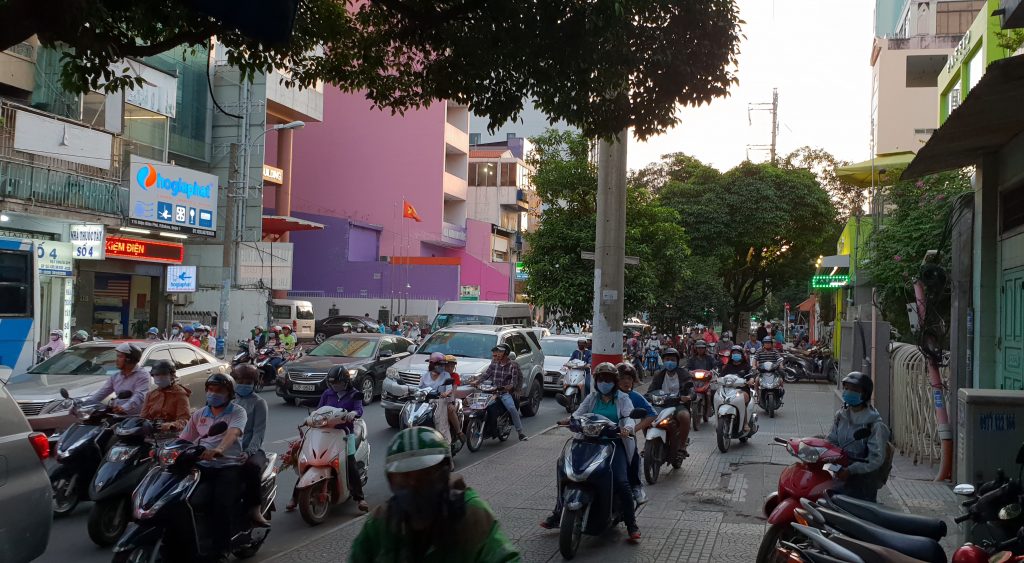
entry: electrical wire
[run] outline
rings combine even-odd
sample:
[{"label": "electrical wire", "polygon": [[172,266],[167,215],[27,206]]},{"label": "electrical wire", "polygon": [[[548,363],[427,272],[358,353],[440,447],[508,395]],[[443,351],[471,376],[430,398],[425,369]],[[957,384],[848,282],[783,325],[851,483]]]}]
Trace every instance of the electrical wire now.
[{"label": "electrical wire", "polygon": [[207,58],[207,63],[206,74],[209,93],[215,107],[223,114],[230,117],[241,120],[243,116],[231,113],[223,109],[221,105],[218,102],[214,93],[212,82],[212,78],[210,70],[211,60],[211,56],[214,50],[211,45]]}]

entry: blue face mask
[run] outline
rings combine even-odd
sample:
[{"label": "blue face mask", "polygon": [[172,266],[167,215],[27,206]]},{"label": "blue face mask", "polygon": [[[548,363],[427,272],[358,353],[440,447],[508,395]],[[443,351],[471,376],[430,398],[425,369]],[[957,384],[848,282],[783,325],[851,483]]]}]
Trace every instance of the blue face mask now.
[{"label": "blue face mask", "polygon": [[860,392],[856,391],[844,390],[842,395],[844,403],[850,406],[855,407],[860,405],[864,402]]},{"label": "blue face mask", "polygon": [[235,389],[237,395],[242,396],[248,396],[252,394],[254,390],[254,384],[236,384]]},{"label": "blue face mask", "polygon": [[674,361],[664,361],[664,366],[666,370],[671,371],[675,370],[678,366],[678,362]]},{"label": "blue face mask", "polygon": [[609,382],[600,382],[596,384],[600,393],[606,395],[610,394],[614,391],[616,387],[615,383]]},{"label": "blue face mask", "polygon": [[206,392],[206,401],[208,406],[216,408],[223,406],[228,403],[228,398],[226,394],[215,393],[211,392]]},{"label": "blue face mask", "polygon": [[733,354],[731,355],[731,359],[736,362],[738,362],[742,360],[742,355],[737,353],[738,354]]}]

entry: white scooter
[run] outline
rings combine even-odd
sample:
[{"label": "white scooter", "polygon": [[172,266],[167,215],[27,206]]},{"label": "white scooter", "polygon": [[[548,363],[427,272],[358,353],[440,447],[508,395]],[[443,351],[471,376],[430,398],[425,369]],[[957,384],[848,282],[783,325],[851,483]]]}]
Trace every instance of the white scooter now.
[{"label": "white scooter", "polygon": [[[744,397],[740,390],[747,382],[743,377],[733,374],[729,374],[718,378],[719,387],[714,396],[714,406],[718,417],[716,435],[718,448],[723,453],[728,452],[732,440],[737,438],[741,442],[745,442],[758,431],[757,416],[753,411],[753,406],[756,401],[752,398],[750,404],[744,404]],[[749,432],[743,432],[743,415],[745,410],[749,424]]]},{"label": "white scooter", "polygon": [[575,359],[566,363],[561,370],[562,374],[562,385],[563,389],[562,394],[565,398],[565,409],[570,415],[578,408],[585,394],[585,385],[589,367],[585,362],[579,359]]},{"label": "white scooter", "polygon": [[[318,525],[326,519],[330,507],[348,500],[351,495],[347,480],[348,454],[354,452],[359,478],[363,485],[367,483],[370,454],[366,425],[362,419],[357,418],[354,412],[339,408],[324,406],[312,412],[299,427],[302,436],[295,470],[300,475],[296,488],[296,499],[302,518],[310,525]],[[345,430],[334,427],[345,422],[353,422],[354,433],[350,434]]]}]

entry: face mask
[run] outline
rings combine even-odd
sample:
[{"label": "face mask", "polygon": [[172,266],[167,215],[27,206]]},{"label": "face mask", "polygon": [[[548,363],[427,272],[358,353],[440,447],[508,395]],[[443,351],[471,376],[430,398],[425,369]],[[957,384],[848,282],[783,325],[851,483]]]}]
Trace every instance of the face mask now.
[{"label": "face mask", "polygon": [[331,388],[337,393],[342,393],[348,389],[348,383],[336,383],[331,385]]},{"label": "face mask", "polygon": [[860,405],[864,402],[860,392],[847,390],[844,390],[842,395],[844,403],[850,406],[855,407]]},{"label": "face mask", "polygon": [[228,398],[226,394],[215,393],[211,392],[206,392],[206,401],[208,406],[216,408],[223,406],[228,402]]},{"label": "face mask", "polygon": [[665,361],[664,364],[665,369],[669,371],[673,371],[674,370],[678,367],[678,363],[675,361]]},{"label": "face mask", "polygon": [[443,366],[439,365],[434,365],[431,369],[431,371],[438,374],[442,372],[443,370]]},{"label": "face mask", "polygon": [[153,379],[158,388],[166,388],[170,386],[172,380],[170,376],[154,376]]},{"label": "face mask", "polygon": [[235,389],[237,395],[242,396],[248,396],[252,394],[254,390],[254,384],[236,384]]},{"label": "face mask", "polygon": [[738,362],[742,360],[742,355],[740,354],[732,354],[731,357],[732,360],[736,362]]},{"label": "face mask", "polygon": [[177,335],[180,333],[179,329],[175,328],[173,330],[172,328],[171,334],[176,336]]},{"label": "face mask", "polygon": [[602,394],[607,395],[613,392],[616,386],[615,383],[609,382],[600,382],[596,384],[598,389]]},{"label": "face mask", "polygon": [[421,521],[429,521],[438,511],[442,505],[443,498],[447,493],[447,487],[443,484],[417,488],[415,489],[409,488],[395,489],[393,493],[394,502],[399,509]]}]

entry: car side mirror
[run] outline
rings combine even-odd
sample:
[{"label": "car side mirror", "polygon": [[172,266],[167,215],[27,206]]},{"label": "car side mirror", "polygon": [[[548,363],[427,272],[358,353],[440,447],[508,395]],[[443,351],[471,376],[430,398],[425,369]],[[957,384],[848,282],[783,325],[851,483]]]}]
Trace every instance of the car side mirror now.
[{"label": "car side mirror", "polygon": [[61,387],[59,391],[61,397],[65,399],[71,398],[70,397],[69,393],[65,388]]},{"label": "car side mirror", "polygon": [[407,352],[411,354],[414,354],[416,350],[416,345],[411,345],[407,348]]},{"label": "car side mirror", "polygon": [[855,432],[853,436],[855,440],[862,440],[868,438],[871,434],[871,430],[867,428],[860,428]]},{"label": "car side mirror", "polygon": [[132,391],[128,390],[124,390],[116,394],[117,399],[125,400],[131,398],[133,394]]},{"label": "car side mirror", "polygon": [[379,354],[378,357],[382,359],[390,357],[394,354],[390,351],[386,350],[382,350]]}]

